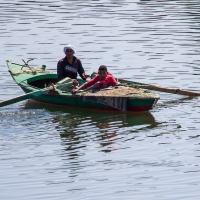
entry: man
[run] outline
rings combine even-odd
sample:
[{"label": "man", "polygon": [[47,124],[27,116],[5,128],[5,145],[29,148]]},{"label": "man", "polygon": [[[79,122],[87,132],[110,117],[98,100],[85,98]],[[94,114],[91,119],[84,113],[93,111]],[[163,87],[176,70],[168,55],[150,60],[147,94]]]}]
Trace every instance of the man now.
[{"label": "man", "polygon": [[[81,62],[78,58],[74,56],[75,52],[75,50],[73,46],[72,45],[68,45],[64,47],[64,52],[66,56],[62,59],[58,61],[57,67],[57,71],[58,79],[59,81],[67,77],[72,78],[70,79],[76,79],[78,74],[79,74],[82,79],[85,80],[86,80],[87,77],[89,77],[89,75],[85,74],[85,72]],[[77,82],[78,81],[74,80],[73,82]]]},{"label": "man", "polygon": [[112,85],[116,85],[117,83],[117,82],[113,76],[112,74],[107,71],[107,67],[105,65],[101,65],[98,70],[98,75],[94,77],[94,78],[90,80],[86,83],[85,83],[78,88],[77,89],[73,89],[72,92],[73,93],[81,92],[89,90],[95,88],[101,88]]}]

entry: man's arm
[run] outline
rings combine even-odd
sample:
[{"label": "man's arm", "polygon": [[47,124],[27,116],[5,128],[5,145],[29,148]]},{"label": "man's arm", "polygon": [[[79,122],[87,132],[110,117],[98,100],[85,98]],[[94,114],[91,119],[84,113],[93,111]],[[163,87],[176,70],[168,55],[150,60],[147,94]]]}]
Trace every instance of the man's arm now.
[{"label": "man's arm", "polygon": [[85,71],[80,60],[78,58],[79,67],[78,68],[78,72],[80,76],[83,80],[86,80],[85,73]]},{"label": "man's arm", "polygon": [[73,93],[83,92],[93,89],[99,88],[99,83],[98,82],[92,85],[93,86],[88,86],[88,84],[86,83],[81,86],[77,89],[73,89],[72,92]]},{"label": "man's arm", "polygon": [[59,81],[65,78],[63,67],[62,63],[59,61],[57,64],[57,71],[58,81]]},{"label": "man's arm", "polygon": [[80,76],[83,80],[85,80],[89,77],[91,76],[87,74],[85,74],[85,71],[80,60],[78,60],[79,63],[78,72]]},{"label": "man's arm", "polygon": [[91,89],[97,87],[97,84],[99,80],[99,76],[97,74],[97,76],[90,80],[86,83],[85,83],[78,88],[77,89],[73,89],[72,92],[74,93],[86,91]]},{"label": "man's arm", "polygon": [[74,89],[73,88],[72,93],[76,93],[81,92],[85,89],[87,89],[88,85],[89,84],[85,83],[84,84],[79,87],[80,88]]}]

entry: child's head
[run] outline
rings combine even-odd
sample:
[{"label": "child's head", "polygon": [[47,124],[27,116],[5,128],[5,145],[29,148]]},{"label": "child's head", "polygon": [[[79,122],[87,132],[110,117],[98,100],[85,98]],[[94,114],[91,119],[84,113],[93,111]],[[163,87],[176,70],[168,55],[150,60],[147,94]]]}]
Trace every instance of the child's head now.
[{"label": "child's head", "polygon": [[101,79],[105,79],[107,75],[107,67],[105,65],[101,65],[98,70],[98,73]]}]

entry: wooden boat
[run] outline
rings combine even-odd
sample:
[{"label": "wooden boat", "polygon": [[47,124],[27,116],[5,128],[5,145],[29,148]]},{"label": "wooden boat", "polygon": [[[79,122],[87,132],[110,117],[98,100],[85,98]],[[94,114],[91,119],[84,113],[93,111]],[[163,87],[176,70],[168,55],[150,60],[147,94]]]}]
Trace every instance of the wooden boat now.
[{"label": "wooden boat", "polygon": [[[155,105],[159,98],[159,94],[154,93],[149,91],[139,90],[133,93],[124,95],[112,95],[111,92],[118,89],[122,86],[128,88],[127,86],[133,83],[138,83],[124,80],[120,80],[121,86],[110,88],[105,88],[106,92],[106,95],[98,95],[98,92],[92,93],[93,92],[80,93],[72,94],[69,90],[71,86],[72,88],[71,79],[64,81],[58,82],[57,74],[46,70],[46,66],[43,65],[41,68],[35,68],[31,67],[26,63],[23,65],[7,61],[8,68],[10,73],[14,80],[22,89],[28,95],[23,95],[16,98],[16,101],[27,99],[32,99],[39,102],[53,104],[63,106],[82,107],[94,109],[113,110],[119,110],[135,112],[142,111],[147,111],[152,109]],[[81,83],[85,82],[81,79],[77,80]],[[52,84],[57,86],[52,89]]]}]

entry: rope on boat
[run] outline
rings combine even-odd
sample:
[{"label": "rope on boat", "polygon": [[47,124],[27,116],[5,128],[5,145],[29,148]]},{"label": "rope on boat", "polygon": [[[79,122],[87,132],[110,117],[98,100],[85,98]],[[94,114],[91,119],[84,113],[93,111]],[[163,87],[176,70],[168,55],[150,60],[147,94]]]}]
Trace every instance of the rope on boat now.
[{"label": "rope on boat", "polygon": [[35,74],[40,73],[46,73],[46,71],[42,68],[33,68],[29,69],[22,70],[11,72],[12,75],[17,75],[27,73],[27,74],[31,73]]}]

